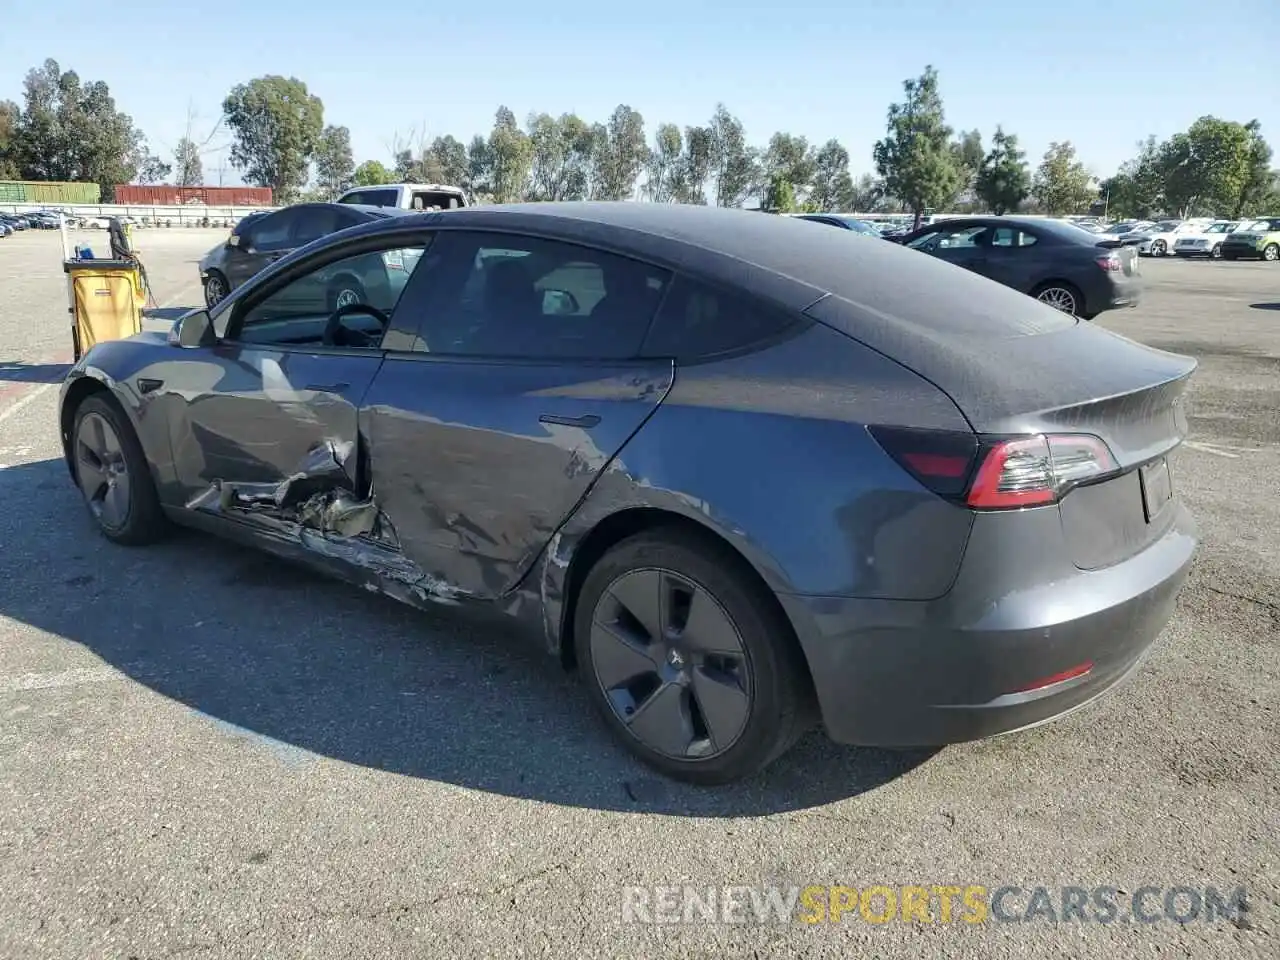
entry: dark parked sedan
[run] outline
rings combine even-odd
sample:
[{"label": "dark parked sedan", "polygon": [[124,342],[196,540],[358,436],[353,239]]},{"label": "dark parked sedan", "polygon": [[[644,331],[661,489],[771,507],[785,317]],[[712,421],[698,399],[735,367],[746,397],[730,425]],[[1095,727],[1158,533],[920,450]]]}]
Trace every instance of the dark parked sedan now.
[{"label": "dark parked sedan", "polygon": [[[357,225],[402,214],[396,209],[333,203],[307,203],[284,208],[278,211],[251,213],[236,224],[225,242],[210,250],[198,264],[206,305],[215,306],[232,291],[269,265],[296,249],[327,235]],[[328,294],[334,306],[360,300],[362,284],[381,283],[384,276],[374,258],[356,266],[373,270],[372,277],[354,269],[346,271],[351,283],[339,288],[337,278],[324,278],[334,287]]]},{"label": "dark parked sedan", "polygon": [[807,220],[851,231],[859,235],[882,239],[882,233],[868,222],[849,215],[824,213],[814,213],[812,214],[796,214],[797,219]]},{"label": "dark parked sedan", "polygon": [[1138,249],[1059,221],[997,217],[952,219],[920,229],[901,240],[903,245],[938,257],[1034,297],[1062,311],[1088,319],[1112,308],[1136,306],[1141,296]]},{"label": "dark parked sedan", "polygon": [[[1172,483],[1168,460],[1187,432],[1181,399],[1196,362],[1124,339],[929,256],[783,217],[669,204],[570,203],[483,207],[384,219],[332,235],[265,269],[211,309],[188,312],[170,331],[95,345],[61,387],[60,426],[68,464],[99,530],[115,543],[142,544],[158,539],[171,521],[234,537],[418,606],[500,612],[581,677],[607,725],[642,759],[672,776],[712,783],[752,774],[781,754],[818,718],[837,742],[885,745],[944,744],[1034,725],[1085,705],[1131,674],[1167,621],[1195,550],[1196,530]],[[409,283],[330,310],[310,296],[322,278],[372,255],[404,263]]]}]

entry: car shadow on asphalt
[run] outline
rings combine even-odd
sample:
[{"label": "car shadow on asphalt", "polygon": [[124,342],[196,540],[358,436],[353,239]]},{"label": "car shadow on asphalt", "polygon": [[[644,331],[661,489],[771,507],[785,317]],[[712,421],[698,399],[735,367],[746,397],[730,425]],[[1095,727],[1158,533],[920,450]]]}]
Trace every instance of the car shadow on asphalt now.
[{"label": "car shadow on asphalt", "polygon": [[18,360],[0,360],[0,382],[31,383],[60,383],[64,378],[71,365],[67,363],[29,363]]},{"label": "car shadow on asphalt", "polygon": [[446,611],[434,616],[361,591],[268,556],[195,532],[177,531],[163,543],[147,548],[118,547],[96,533],[62,461],[54,459],[0,468],[0,503],[23,505],[0,522],[0,614],[83,646],[123,675],[211,720],[209,736],[235,736],[294,765],[324,758],[512,797],[593,809],[697,817],[751,816],[812,808],[872,791],[926,762],[936,751],[888,751],[840,747],[815,731],[762,774],[742,783],[705,790],[666,780],[631,758],[598,721],[576,679],[544,652],[490,627],[478,629]]},{"label": "car shadow on asphalt", "polygon": [[1280,302],[1261,302],[1250,304],[1251,309],[1278,311],[1280,311]]}]

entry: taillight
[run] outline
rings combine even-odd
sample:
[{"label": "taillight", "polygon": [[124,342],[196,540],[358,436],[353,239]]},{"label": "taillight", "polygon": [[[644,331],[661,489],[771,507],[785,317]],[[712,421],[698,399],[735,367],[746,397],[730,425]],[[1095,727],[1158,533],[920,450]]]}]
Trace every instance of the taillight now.
[{"label": "taillight", "polygon": [[996,441],[987,447],[966,498],[967,505],[976,509],[1005,509],[1054,503],[1072,487],[1080,483],[1101,478],[1119,468],[1104,441],[1091,435],[1055,434]]},{"label": "taillight", "polygon": [[1096,262],[1102,270],[1109,272],[1113,272],[1122,270],[1122,264],[1118,254],[1111,253],[1104,256],[1100,256],[1096,258]]},{"label": "taillight", "polygon": [[1098,437],[1085,434],[1057,434],[1002,438],[985,438],[967,433],[878,426],[869,426],[869,432],[882,448],[923,486],[938,495],[980,510],[1000,510],[1054,503],[1075,485],[1101,479],[1119,469],[1107,445]]},{"label": "taillight", "polygon": [[869,430],[872,436],[891,457],[925,487],[942,497],[957,498],[963,495],[978,452],[978,439],[974,434],[891,427],[871,426]]}]

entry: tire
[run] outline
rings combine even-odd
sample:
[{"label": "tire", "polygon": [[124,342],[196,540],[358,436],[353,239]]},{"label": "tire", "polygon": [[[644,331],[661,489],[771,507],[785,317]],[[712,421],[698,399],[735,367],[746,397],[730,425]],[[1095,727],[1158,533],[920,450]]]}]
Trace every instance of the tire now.
[{"label": "tire", "polygon": [[[1065,281],[1048,281],[1039,285],[1032,291],[1031,296],[1050,306],[1075,316],[1081,316],[1085,310],[1084,299],[1079,290],[1072,284]],[[1066,308],[1069,297],[1070,309]]]},{"label": "tire", "polygon": [[[575,650],[589,697],[615,735],[643,762],[671,778],[704,785],[728,783],[759,772],[789,749],[810,725],[811,703],[806,668],[789,626],[778,610],[763,600],[762,585],[753,582],[740,557],[703,537],[671,528],[642,532],[615,545],[591,569],[579,594],[574,620]],[[695,636],[685,636],[690,623],[700,624]],[[657,597],[666,596],[664,618]],[[635,722],[643,717],[651,718],[644,727]]]},{"label": "tire", "polygon": [[147,459],[129,421],[118,405],[107,395],[99,393],[87,397],[76,410],[72,430],[71,451],[75,477],[90,514],[101,533],[115,543],[133,546],[149,544],[161,539],[167,531],[168,524],[161,507]]},{"label": "tire", "polygon": [[1223,255],[1221,242],[1212,247],[1209,255],[1210,259],[1222,259]]},{"label": "tire", "polygon": [[1162,257],[1166,254],[1167,250],[1165,242],[1161,240],[1158,240],[1153,242],[1151,249],[1151,255],[1154,257]]},{"label": "tire", "polygon": [[1265,261],[1270,262],[1280,261],[1280,245],[1272,243],[1266,246],[1263,251],[1262,257]]},{"label": "tire", "polygon": [[207,308],[213,308],[230,293],[230,285],[226,278],[220,271],[211,270],[203,283],[204,296]]},{"label": "tire", "polygon": [[366,294],[363,286],[357,278],[350,276],[338,278],[331,282],[328,292],[328,308],[330,312],[350,303],[366,303]]}]

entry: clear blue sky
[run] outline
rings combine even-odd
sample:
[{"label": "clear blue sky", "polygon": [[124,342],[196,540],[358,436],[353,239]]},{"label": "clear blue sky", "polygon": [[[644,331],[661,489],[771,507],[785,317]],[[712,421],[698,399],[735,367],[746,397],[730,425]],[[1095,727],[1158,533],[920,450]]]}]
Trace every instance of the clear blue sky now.
[{"label": "clear blue sky", "polygon": [[[1053,140],[1071,140],[1094,173],[1109,175],[1148,133],[1164,138],[1206,113],[1242,121],[1257,118],[1280,156],[1280,0],[798,0],[768,5],[750,0],[649,0],[641,3],[505,0],[448,4],[363,4],[337,0],[221,0],[196,6],[179,0],[1,0],[0,5],[0,97],[19,100],[25,71],[50,56],[87,79],[102,80],[166,160],[186,127],[189,104],[207,132],[230,86],[266,72],[298,76],[324,101],[326,122],[349,126],[357,159],[388,159],[393,138],[414,128],[466,138],[489,129],[496,106],[506,103],[522,121],[532,109],[603,120],[619,102],[640,110],[650,134],[658,122],[702,123],[721,99],[742,119],[754,143],[781,129],[820,142],[835,136],[849,149],[854,175],[872,170],[871,145],[883,134],[886,107],[901,94],[901,81],[931,63],[939,69],[948,122],[958,129],[979,128],[987,141],[998,122],[1017,134],[1034,162]],[[206,179],[216,183],[217,156],[205,158]]]}]

